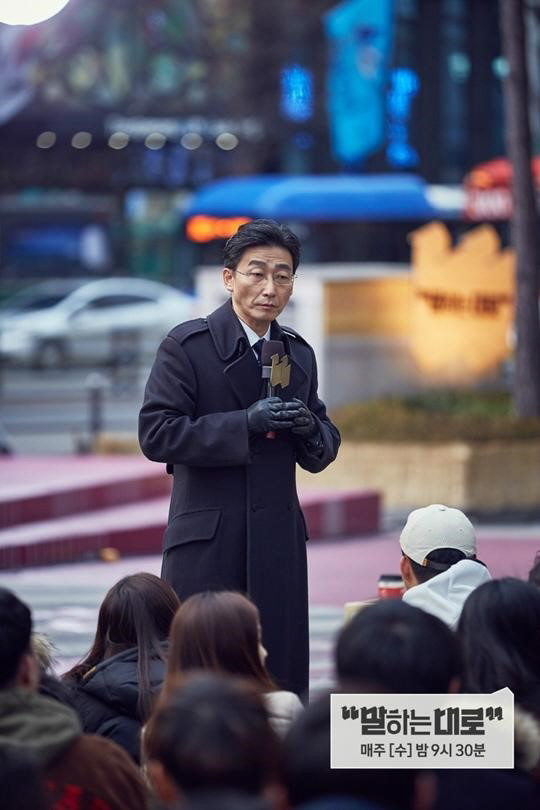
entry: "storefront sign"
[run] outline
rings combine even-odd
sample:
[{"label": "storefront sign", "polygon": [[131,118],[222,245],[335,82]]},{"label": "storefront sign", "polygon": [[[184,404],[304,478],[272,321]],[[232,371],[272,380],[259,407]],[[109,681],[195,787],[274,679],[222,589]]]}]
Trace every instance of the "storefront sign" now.
[{"label": "storefront sign", "polygon": [[443,224],[434,222],[412,233],[412,301],[410,346],[415,360],[420,370],[431,378],[452,383],[465,383],[495,371],[508,354],[513,316],[514,294],[514,256],[511,250],[501,250],[498,236],[492,226],[484,225],[469,231],[457,246],[452,246],[448,231]]}]

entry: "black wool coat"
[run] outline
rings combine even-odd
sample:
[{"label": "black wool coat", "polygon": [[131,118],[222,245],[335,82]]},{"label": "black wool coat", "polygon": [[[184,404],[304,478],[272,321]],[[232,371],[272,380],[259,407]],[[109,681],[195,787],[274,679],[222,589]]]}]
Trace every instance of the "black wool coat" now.
[{"label": "black wool coat", "polygon": [[229,301],[206,318],[179,324],[162,342],[148,380],[139,420],[139,442],[144,453],[150,460],[166,463],[174,476],[168,524],[164,540],[163,578],[173,586],[181,600],[201,590],[236,590],[247,592],[260,611],[264,645],[268,651],[268,668],[281,687],[302,694],[307,690],[309,661],[306,550],[307,530],[296,492],[295,463],[312,472],[321,471],[335,458],[341,439],[317,393],[317,373],[314,352],[307,342],[293,330],[272,323],[271,340],[282,340],[291,365],[290,385],[282,391],[283,400],[299,397],[313,412],[324,444],[317,454],[289,430],[277,431],[274,439],[248,434],[246,409],[264,394],[260,367]]}]

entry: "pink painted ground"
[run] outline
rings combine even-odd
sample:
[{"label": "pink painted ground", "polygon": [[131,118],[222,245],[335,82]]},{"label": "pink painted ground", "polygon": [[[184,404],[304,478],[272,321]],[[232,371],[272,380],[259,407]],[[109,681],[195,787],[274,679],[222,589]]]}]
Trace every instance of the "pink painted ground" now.
[{"label": "pink painted ground", "polygon": [[[400,555],[397,531],[375,537],[355,538],[347,540],[317,541],[308,543],[310,604],[342,607],[344,603],[373,597],[376,592],[378,578],[381,573],[397,573]],[[121,577],[136,571],[146,570],[158,574],[161,566],[161,555],[125,557],[113,563],[89,562],[0,572],[0,582],[9,588],[22,584],[42,583],[44,589],[50,593],[57,589],[61,595],[63,588],[85,588],[91,586],[104,591]],[[494,577],[513,576],[525,578],[540,544],[540,524],[505,527],[495,526],[477,528],[479,555],[486,563]]]},{"label": "pink painted ground", "polygon": [[144,456],[40,456],[0,457],[0,500],[5,501],[37,493],[56,492],[76,486],[92,485],[121,480],[137,478],[151,474],[165,474],[165,467],[149,461]]},{"label": "pink painted ground", "polygon": [[[399,561],[401,554],[398,541],[399,531],[379,535],[345,540],[334,540],[330,543],[316,542],[308,544],[308,556],[310,591],[310,603],[315,604],[342,605],[346,602],[366,599],[375,596],[379,576],[383,573],[399,573]],[[487,565],[493,577],[512,576],[525,578],[532,565],[536,552],[540,550],[540,524],[524,524],[507,526],[477,526],[478,555]]]},{"label": "pink painted ground", "polygon": [[[314,541],[308,544],[311,603],[341,606],[345,602],[368,598],[374,595],[380,573],[398,573],[400,554],[397,531],[344,540]],[[165,477],[164,466],[150,462],[141,456],[117,457],[109,456],[59,457],[25,457],[0,460],[0,502],[23,496],[31,492],[56,492],[61,498],[63,489],[68,490],[80,484],[91,486],[97,482],[105,484],[154,474]],[[525,577],[531,566],[536,552],[540,549],[540,524],[487,525],[477,526],[479,557],[484,560],[495,577],[509,575]],[[151,504],[133,506],[133,516],[139,526],[143,518],[165,520],[168,497]],[[13,529],[19,543],[25,543],[24,534],[30,527]],[[118,506],[116,511],[124,524],[126,519],[126,507]],[[133,562],[126,559],[122,563],[132,569]],[[75,518],[65,518],[66,527]],[[59,568],[53,568],[54,576],[59,574]],[[305,492],[304,496],[310,497],[311,493]]]}]

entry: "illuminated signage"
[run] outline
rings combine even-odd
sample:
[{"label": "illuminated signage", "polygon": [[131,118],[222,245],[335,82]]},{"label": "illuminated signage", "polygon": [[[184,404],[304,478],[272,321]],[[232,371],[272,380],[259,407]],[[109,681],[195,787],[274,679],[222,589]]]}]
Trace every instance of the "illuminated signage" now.
[{"label": "illuminated signage", "polygon": [[457,293],[448,293],[437,291],[424,290],[417,291],[417,295],[426,301],[433,312],[472,313],[483,316],[498,316],[501,306],[507,304],[513,304],[513,296],[503,293],[494,294],[476,293],[467,296]]},{"label": "illuminated signage", "polygon": [[465,213],[466,218],[473,221],[492,220],[505,220],[510,218],[513,209],[512,198],[512,194],[510,188],[494,188],[492,189],[468,189],[466,196]]},{"label": "illuminated signage", "polygon": [[281,70],[281,109],[284,116],[295,122],[304,122],[310,119],[313,113],[313,80],[312,71],[299,64],[293,64]]},{"label": "illuminated signage", "polygon": [[186,235],[191,241],[199,243],[205,243],[217,239],[226,239],[235,234],[240,226],[250,221],[250,219],[245,217],[225,218],[219,218],[202,215],[197,215],[189,218],[186,222]]},{"label": "illuminated signage", "polygon": [[384,90],[388,76],[388,67],[391,55],[394,24],[394,5],[392,0],[379,0],[373,3],[362,0],[345,0],[329,10],[323,17],[328,46],[326,101],[332,153],[337,160],[346,164],[355,164],[380,148],[384,140],[385,118]]},{"label": "illuminated signage", "polygon": [[468,232],[456,247],[452,245],[449,233],[443,223],[430,223],[412,233],[412,294],[410,347],[418,368],[432,379],[453,383],[466,383],[483,375],[495,372],[502,361],[507,357],[509,349],[508,341],[513,319],[514,301],[514,256],[511,250],[501,250],[497,232],[489,225],[480,226]]},{"label": "illuminated signage", "polygon": [[417,165],[419,161],[418,153],[409,142],[412,103],[420,88],[420,81],[418,75],[412,70],[408,68],[396,68],[391,72],[389,89],[387,93],[387,141],[386,153],[389,165],[400,167],[409,167]]},{"label": "illuminated signage", "polygon": [[[464,179],[464,183],[466,195],[465,212],[466,218],[473,221],[492,220],[505,220],[511,218],[513,207],[512,192],[511,188],[512,180],[512,166],[506,158],[496,158],[472,169]],[[531,169],[537,192],[540,196],[540,157],[534,157],[531,162]]]}]

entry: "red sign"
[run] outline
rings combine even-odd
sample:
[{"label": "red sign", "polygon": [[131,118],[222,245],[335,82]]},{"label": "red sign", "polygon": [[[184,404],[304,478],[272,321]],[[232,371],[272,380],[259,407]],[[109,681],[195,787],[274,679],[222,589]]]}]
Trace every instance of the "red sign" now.
[{"label": "red sign", "polygon": [[[506,158],[498,158],[475,167],[465,176],[464,183],[466,192],[465,217],[473,221],[498,220],[508,220],[512,213],[512,194],[511,190],[512,176],[512,166]],[[540,190],[540,155],[531,160],[531,169],[536,187]]]},{"label": "red sign", "polygon": [[512,213],[512,194],[510,188],[499,187],[501,188],[479,189],[471,188],[467,190],[465,205],[465,217],[470,220],[476,221],[495,220],[505,220],[509,219]]}]

